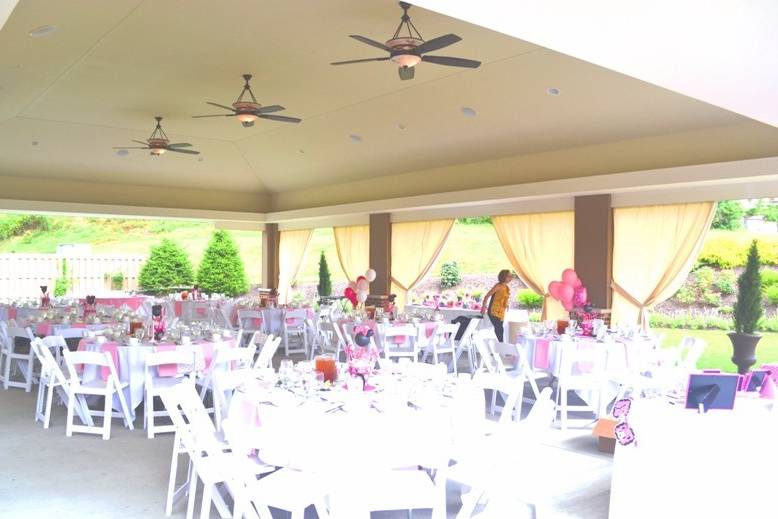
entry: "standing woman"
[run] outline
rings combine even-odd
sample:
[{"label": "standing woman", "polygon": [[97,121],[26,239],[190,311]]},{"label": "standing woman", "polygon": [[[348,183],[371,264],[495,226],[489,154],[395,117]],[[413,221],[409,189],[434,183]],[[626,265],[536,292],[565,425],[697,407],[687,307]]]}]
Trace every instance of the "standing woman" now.
[{"label": "standing woman", "polygon": [[511,271],[507,270],[501,270],[498,275],[498,281],[487,293],[484,297],[484,304],[481,310],[482,314],[486,313],[487,309],[489,318],[493,325],[498,341],[502,342],[504,337],[504,329],[503,322],[505,317],[505,313],[508,307],[510,298],[510,290],[508,285],[512,279]]}]

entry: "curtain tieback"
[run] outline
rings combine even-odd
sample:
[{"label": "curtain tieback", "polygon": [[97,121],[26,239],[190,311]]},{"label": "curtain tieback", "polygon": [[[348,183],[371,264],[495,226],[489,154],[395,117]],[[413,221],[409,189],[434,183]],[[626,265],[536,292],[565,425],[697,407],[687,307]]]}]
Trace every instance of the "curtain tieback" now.
[{"label": "curtain tieback", "polygon": [[639,309],[638,324],[644,326],[642,327],[647,328],[648,321],[647,306],[638,300],[630,294],[615,281],[611,281],[611,287],[621,296]]},{"label": "curtain tieback", "polygon": [[541,311],[541,322],[543,322],[547,320],[547,299],[552,296],[548,293],[543,293],[543,301]]}]

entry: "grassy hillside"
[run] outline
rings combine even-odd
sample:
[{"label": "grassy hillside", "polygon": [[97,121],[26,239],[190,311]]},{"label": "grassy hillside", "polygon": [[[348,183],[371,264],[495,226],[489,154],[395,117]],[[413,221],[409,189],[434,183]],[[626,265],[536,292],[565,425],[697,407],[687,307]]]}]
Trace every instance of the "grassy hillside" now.
[{"label": "grassy hillside", "polygon": [[[91,244],[93,253],[128,254],[148,254],[150,247],[157,244],[164,238],[172,239],[181,245],[189,254],[194,265],[198,264],[214,228],[213,224],[205,222],[92,218],[71,217],[53,217],[48,219],[48,229],[29,229],[20,234],[0,241],[0,253],[54,253],[58,244]],[[238,244],[251,283],[259,283],[261,275],[261,233],[253,231],[229,231]]]}]

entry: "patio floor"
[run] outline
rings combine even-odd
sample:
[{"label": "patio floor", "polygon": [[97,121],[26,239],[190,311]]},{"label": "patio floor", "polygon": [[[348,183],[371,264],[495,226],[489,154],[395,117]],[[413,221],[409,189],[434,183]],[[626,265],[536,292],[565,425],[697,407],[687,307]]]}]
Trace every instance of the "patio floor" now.
[{"label": "patio floor", "polygon": [[[172,445],[172,434],[163,435],[148,441],[142,430],[128,431],[122,427],[119,420],[114,421],[111,440],[105,442],[96,436],[77,434],[70,438],[65,437],[65,411],[63,406],[54,406],[51,429],[45,430],[33,421],[35,394],[12,389],[0,393],[0,517],[19,519],[49,517],[60,519],[163,518],[165,493]],[[568,481],[573,473],[574,485],[571,491],[557,496],[554,504],[553,518],[606,519],[608,512],[612,458],[597,451],[590,429],[570,430],[565,434],[555,429],[549,433],[547,441],[548,459]],[[456,484],[448,484],[448,517],[454,517],[460,506],[459,489]],[[375,518],[407,518],[405,512],[385,512],[371,516]],[[179,501],[172,517],[185,517],[185,503]],[[529,509],[516,511],[514,518],[530,517]],[[418,511],[412,516],[417,519],[429,517],[429,512]],[[317,517],[310,508],[305,518]],[[286,517],[282,511],[276,515],[274,510],[274,518]],[[142,426],[140,416],[135,427]],[[211,517],[219,517],[213,509]]]}]

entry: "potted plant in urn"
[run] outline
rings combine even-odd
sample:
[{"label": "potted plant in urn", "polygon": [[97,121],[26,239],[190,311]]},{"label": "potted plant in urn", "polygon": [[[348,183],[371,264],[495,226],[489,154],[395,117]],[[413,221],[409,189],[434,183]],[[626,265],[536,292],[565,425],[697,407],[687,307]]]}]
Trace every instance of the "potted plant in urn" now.
[{"label": "potted plant in urn", "polygon": [[756,240],[754,240],[749,249],[747,261],[745,269],[738,278],[738,294],[734,312],[734,323],[735,331],[728,334],[733,346],[732,362],[737,365],[739,374],[747,373],[749,368],[756,363],[755,352],[757,344],[761,338],[760,334],[756,333],[757,327],[763,313],[762,298],[762,286],[760,272],[760,260]]}]

